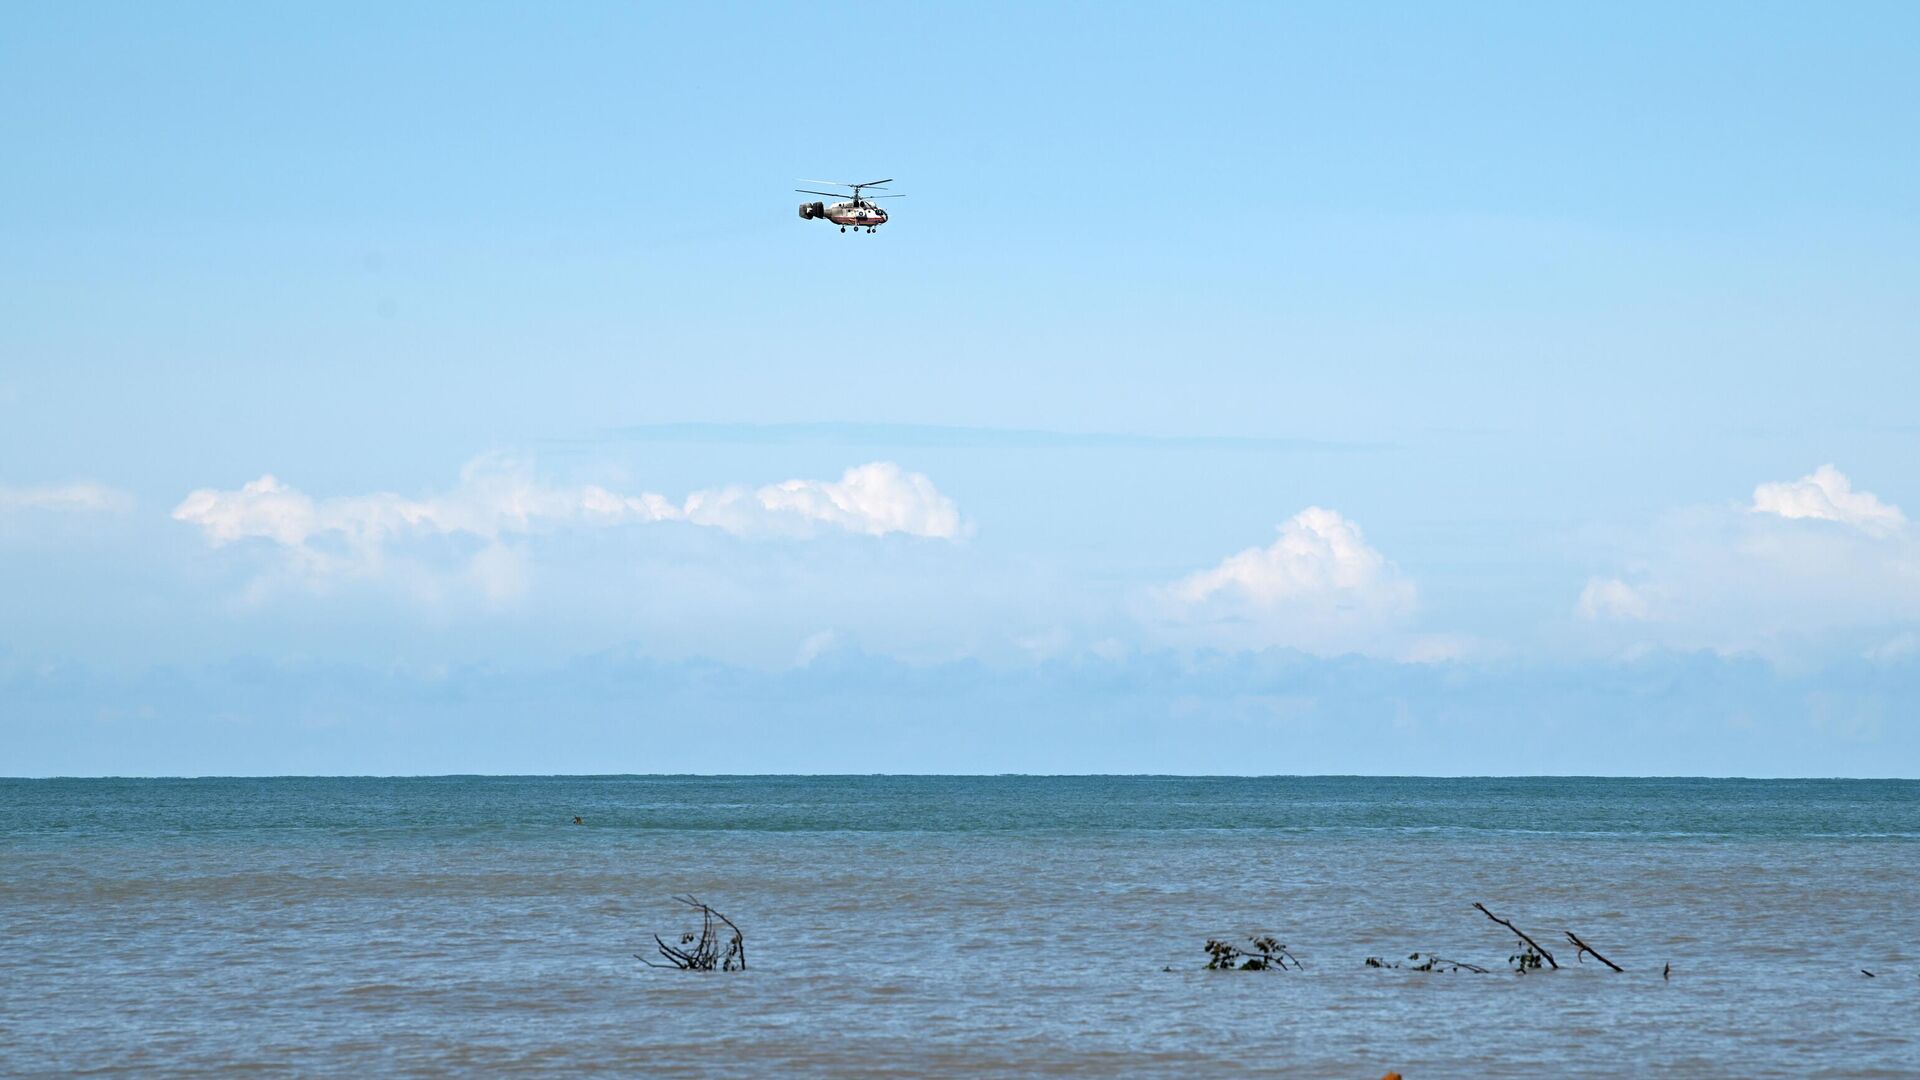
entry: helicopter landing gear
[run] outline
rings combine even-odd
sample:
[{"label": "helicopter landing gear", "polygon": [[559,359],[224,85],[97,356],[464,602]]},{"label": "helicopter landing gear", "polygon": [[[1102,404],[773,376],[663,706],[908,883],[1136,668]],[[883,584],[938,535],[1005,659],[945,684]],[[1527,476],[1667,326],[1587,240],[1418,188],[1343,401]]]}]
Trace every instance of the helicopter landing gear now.
[{"label": "helicopter landing gear", "polygon": [[841,226],[840,229],[841,232],[844,233],[846,232],[846,228],[843,226]]}]

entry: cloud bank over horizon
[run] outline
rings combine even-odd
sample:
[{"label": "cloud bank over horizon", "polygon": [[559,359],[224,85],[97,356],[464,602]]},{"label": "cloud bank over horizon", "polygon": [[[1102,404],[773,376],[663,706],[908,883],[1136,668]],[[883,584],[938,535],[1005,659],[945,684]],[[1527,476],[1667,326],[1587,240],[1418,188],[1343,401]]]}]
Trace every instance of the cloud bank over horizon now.
[{"label": "cloud bank over horizon", "polygon": [[12,663],[0,652],[0,698],[16,704],[7,774],[204,775],[530,773],[1005,773],[1911,776],[1920,738],[1906,711],[1920,691],[1920,663],[1855,660],[1828,674],[1785,671],[1756,658],[1659,651],[1603,664],[1547,665],[1519,673],[1496,665],[1428,665],[1358,657],[1318,658],[1291,649],[1187,654],[1171,649],[1047,661],[1015,674],[971,659],[919,665],[842,647],[785,670],[670,662],[612,649],[551,665],[483,663],[456,667],[309,663],[252,657],[186,669],[130,674]]},{"label": "cloud bank over horizon", "polygon": [[1573,608],[1579,620],[1613,630],[1612,641],[1758,655],[1804,663],[1800,655],[1822,638],[1851,635],[1879,643],[1920,619],[1920,544],[1900,508],[1861,490],[1830,464],[1796,480],[1760,483],[1746,508],[1704,506],[1675,511],[1641,531],[1621,552],[1628,566],[1620,573],[1589,578]]},{"label": "cloud bank over horizon", "polygon": [[[1138,750],[1195,729],[1276,748],[1308,732],[1319,746],[1301,770],[1472,770],[1473,754],[1442,749],[1447,731],[1532,746],[1497,767],[1540,772],[1571,767],[1549,741],[1527,735],[1526,720],[1581,701],[1579,724],[1606,725],[1613,709],[1658,708],[1696,731],[1693,771],[1709,771],[1714,740],[1754,730],[1835,772],[1867,768],[1860,746],[1906,746],[1901,693],[1920,668],[1920,542],[1902,510],[1828,464],[1795,480],[1759,482],[1750,501],[1687,505],[1622,529],[1604,553],[1615,569],[1589,576],[1559,617],[1570,636],[1516,624],[1511,643],[1480,641],[1429,609],[1425,586],[1343,512],[1316,503],[1280,521],[1271,538],[1181,573],[1100,575],[1073,561],[1037,565],[999,552],[995,520],[979,533],[929,476],[882,460],[843,470],[837,479],[697,487],[681,498],[548,478],[519,457],[482,454],[439,492],[314,496],[268,474],[233,489],[196,488],[161,516],[115,516],[180,533],[201,552],[193,577],[166,543],[144,565],[155,583],[180,574],[180,601],[164,610],[165,634],[228,643],[181,647],[166,669],[119,663],[92,675],[0,639],[0,690],[34,721],[39,770],[77,770],[57,727],[159,723],[221,760],[195,710],[233,706],[265,726],[279,706],[306,724],[366,726],[365,714],[429,709],[449,726],[465,700],[508,742],[513,709],[481,700],[497,692],[562,700],[584,732],[666,722],[662,709],[702,710],[775,745],[778,716],[831,733],[836,703],[896,716],[921,744],[954,742],[1058,714],[1127,716]],[[132,500],[104,485],[42,485],[19,506],[85,523]],[[831,735],[839,760],[879,768],[909,768],[905,743],[875,750]],[[1065,743],[1032,758],[955,750],[979,768],[1069,768]],[[1613,771],[1661,771],[1651,728],[1637,751],[1610,758]],[[1369,743],[1424,732],[1426,758],[1373,752]],[[1142,771],[1185,758],[1099,756],[1100,767]],[[264,740],[230,769],[286,767]],[[596,690],[584,698],[562,688],[574,663],[589,664]],[[205,583],[238,582],[240,603],[206,603]],[[424,770],[429,745],[391,767]]]},{"label": "cloud bank over horizon", "polygon": [[[882,460],[847,468],[836,478],[697,488],[681,498],[545,479],[528,459],[491,452],[470,460],[449,489],[415,497],[390,491],[315,497],[267,473],[234,489],[195,488],[171,508],[171,520],[193,527],[211,551],[254,544],[245,599],[258,600],[290,585],[321,595],[338,582],[387,581],[435,604],[462,588],[494,601],[542,602],[532,583],[558,590],[549,602],[566,605],[568,570],[529,545],[634,526],[673,525],[757,543],[834,536],[958,542],[976,530],[928,475]],[[1889,657],[1920,622],[1920,542],[1902,510],[1828,463],[1796,479],[1758,482],[1749,503],[1685,505],[1620,534],[1607,555],[1618,568],[1588,576],[1571,605],[1573,639],[1609,652],[1655,648],[1702,649],[1806,663],[1835,648]],[[971,607],[980,623],[946,638],[920,638],[915,655],[1049,656],[1159,647],[1251,651],[1283,646],[1326,657],[1354,654],[1427,663],[1512,653],[1512,647],[1434,626],[1415,579],[1369,541],[1358,521],[1316,504],[1281,522],[1270,544],[1246,548],[1174,579],[1099,592],[1087,585],[1079,613],[1050,612],[1007,594]],[[700,569],[698,548],[648,555],[653,597],[677,595],[686,615],[714,602],[715,618],[754,620],[788,612],[775,653],[818,653],[806,640],[853,642],[884,649],[909,619],[937,624],[961,594],[981,589],[951,574],[995,575],[1010,569],[963,555],[937,574],[943,588],[914,590],[915,606],[894,606],[883,633],[869,620],[876,607],[826,600],[837,588],[790,557],[751,570],[738,553]],[[104,483],[0,485],[0,510],[81,515],[128,512],[133,497]],[[703,592],[658,592],[676,572],[660,558],[676,558],[710,583]],[[886,573],[887,589],[909,588],[907,575],[928,573],[902,563]],[[751,573],[767,606],[723,579]],[[788,592],[766,573],[813,582],[808,592]],[[1062,565],[1042,592],[1063,590]]]}]

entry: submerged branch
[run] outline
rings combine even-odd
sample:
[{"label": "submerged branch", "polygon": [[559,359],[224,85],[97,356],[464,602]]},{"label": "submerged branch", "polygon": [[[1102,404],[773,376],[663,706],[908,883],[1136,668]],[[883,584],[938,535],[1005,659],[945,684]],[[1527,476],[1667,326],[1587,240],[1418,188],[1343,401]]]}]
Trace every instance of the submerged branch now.
[{"label": "submerged branch", "polygon": [[[1487,969],[1471,963],[1453,960],[1428,952],[1423,961],[1421,953],[1415,952],[1408,957],[1409,961],[1422,961],[1408,965],[1407,970],[1423,972],[1455,972],[1462,970],[1483,974],[1489,973]],[[1366,957],[1365,965],[1369,967],[1399,969],[1404,966],[1400,963],[1389,963],[1378,957]]]},{"label": "submerged branch", "polygon": [[[701,915],[701,926],[697,935],[692,932],[682,933],[679,947],[667,944],[658,934],[653,935],[659,955],[668,963],[657,963],[636,953],[634,958],[651,967],[706,971],[718,969],[724,971],[745,970],[746,963],[743,932],[733,921],[691,895],[672,897],[675,901],[697,909]],[[731,936],[721,934],[716,927],[716,920],[731,931]]]}]

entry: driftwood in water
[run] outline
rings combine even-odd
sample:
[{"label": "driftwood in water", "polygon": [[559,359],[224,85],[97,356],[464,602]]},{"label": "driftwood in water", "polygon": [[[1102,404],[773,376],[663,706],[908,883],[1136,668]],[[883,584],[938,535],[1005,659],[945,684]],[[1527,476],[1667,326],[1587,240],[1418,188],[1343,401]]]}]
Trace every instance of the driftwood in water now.
[{"label": "driftwood in water", "polygon": [[1527,947],[1529,951],[1514,956],[1509,960],[1518,962],[1520,971],[1525,972],[1529,967],[1538,969],[1540,957],[1556,971],[1558,966],[1552,954],[1519,929],[1510,921],[1496,916],[1481,903],[1475,902],[1473,907],[1479,910],[1491,920],[1504,926],[1516,935]]},{"label": "driftwood in water", "polygon": [[1249,940],[1250,949],[1244,949],[1225,941],[1209,938],[1204,948],[1209,956],[1207,970],[1302,970],[1303,966],[1285,947],[1269,934]]},{"label": "driftwood in water", "polygon": [[1565,935],[1576,948],[1576,961],[1580,962],[1583,955],[1591,955],[1615,972],[1622,972],[1624,969],[1593,949],[1571,931],[1566,931]]},{"label": "driftwood in water", "polygon": [[[1407,966],[1407,970],[1426,972],[1455,972],[1466,970],[1475,973],[1489,973],[1487,969],[1471,963],[1452,960],[1430,953],[1426,954],[1424,960],[1421,953],[1417,952],[1409,956],[1408,961],[1418,961]],[[1389,963],[1378,957],[1366,957],[1365,966],[1380,968],[1400,969],[1403,965],[1397,962]]]},{"label": "driftwood in water", "polygon": [[[691,931],[682,934],[676,948],[654,935],[659,954],[668,962],[660,964],[636,953],[635,958],[651,967],[701,971],[721,970],[726,971],[745,970],[746,964],[743,933],[732,921],[693,896],[674,896],[675,901],[699,910],[702,920],[701,928],[697,936]],[[731,936],[723,935],[718,924],[724,924]]]}]

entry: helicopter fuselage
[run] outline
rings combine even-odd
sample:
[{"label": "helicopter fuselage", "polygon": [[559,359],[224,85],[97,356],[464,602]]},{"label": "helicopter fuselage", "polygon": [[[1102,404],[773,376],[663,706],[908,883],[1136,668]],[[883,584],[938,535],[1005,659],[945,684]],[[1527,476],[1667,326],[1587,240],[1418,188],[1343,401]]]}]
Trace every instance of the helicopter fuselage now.
[{"label": "helicopter fuselage", "polygon": [[875,227],[886,222],[888,216],[886,212],[868,202],[863,200],[835,203],[828,206],[823,216],[832,223],[844,226]]},{"label": "helicopter fuselage", "polygon": [[888,213],[865,200],[854,201],[850,200],[831,204],[813,203],[800,205],[800,216],[804,219],[824,219],[843,228],[874,229],[888,221]]},{"label": "helicopter fuselage", "polygon": [[858,202],[835,202],[828,210],[828,220],[835,225],[885,225],[887,221],[887,211],[867,202],[863,205]]}]

